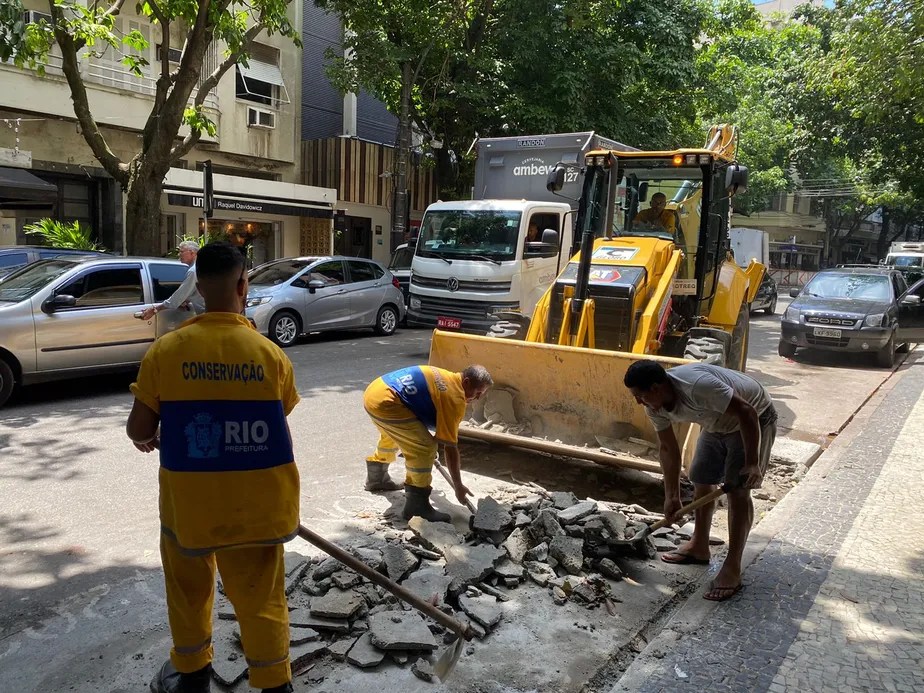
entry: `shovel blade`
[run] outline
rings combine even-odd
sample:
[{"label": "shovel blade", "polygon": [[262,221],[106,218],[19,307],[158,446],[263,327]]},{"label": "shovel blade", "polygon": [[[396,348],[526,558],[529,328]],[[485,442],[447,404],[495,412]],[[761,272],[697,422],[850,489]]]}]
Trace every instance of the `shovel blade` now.
[{"label": "shovel blade", "polygon": [[433,668],[434,673],[441,682],[445,682],[453,671],[461,656],[464,645],[464,638],[458,637],[450,647],[446,649],[434,665]]}]

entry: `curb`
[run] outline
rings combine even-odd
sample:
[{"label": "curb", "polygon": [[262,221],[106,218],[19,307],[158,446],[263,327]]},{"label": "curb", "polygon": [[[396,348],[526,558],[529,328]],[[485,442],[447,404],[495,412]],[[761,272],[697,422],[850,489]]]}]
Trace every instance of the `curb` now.
[{"label": "curb", "polygon": [[[805,464],[808,469],[803,478],[752,530],[742,558],[742,568],[746,578],[746,569],[759,559],[775,536],[798,517],[802,504],[824,481],[828,473],[837,465],[843,452],[865,429],[870,418],[900,378],[894,377],[904,369],[900,365],[861,405],[840,430],[839,434],[824,450],[820,446]],[[633,693],[643,687],[652,677],[659,660],[672,650],[678,641],[693,634],[706,623],[715,610],[723,605],[702,598],[709,580],[719,571],[715,565],[701,575],[696,588],[682,606],[671,616],[662,629],[637,656],[608,693]]]}]

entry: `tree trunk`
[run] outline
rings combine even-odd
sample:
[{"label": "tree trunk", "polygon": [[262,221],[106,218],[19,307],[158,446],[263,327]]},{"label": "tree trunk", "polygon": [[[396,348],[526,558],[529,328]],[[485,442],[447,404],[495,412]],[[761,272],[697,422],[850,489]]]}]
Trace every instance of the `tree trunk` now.
[{"label": "tree trunk", "polygon": [[402,71],[401,98],[399,120],[399,137],[396,155],[395,199],[393,211],[392,231],[401,234],[402,238],[406,238],[409,227],[408,180],[408,162],[411,144],[410,104],[412,93],[413,70],[410,62],[406,61],[401,64]]},{"label": "tree trunk", "polygon": [[161,216],[161,199],[163,191],[163,183],[166,172],[160,167],[154,168],[150,166],[139,165],[137,159],[130,165],[130,174],[126,196],[126,214],[125,221],[127,248],[127,254],[135,256],[148,256],[159,257],[163,253],[160,240]]}]

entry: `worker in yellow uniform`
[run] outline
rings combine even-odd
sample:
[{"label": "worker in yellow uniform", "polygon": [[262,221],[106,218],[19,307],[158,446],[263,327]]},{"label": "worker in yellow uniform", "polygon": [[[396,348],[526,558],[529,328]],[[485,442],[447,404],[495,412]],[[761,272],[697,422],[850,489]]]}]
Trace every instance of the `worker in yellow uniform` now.
[{"label": "worker in yellow uniform", "polygon": [[404,519],[419,516],[431,521],[450,522],[450,516],[433,508],[428,500],[432,490],[432,469],[439,445],[443,446],[456,497],[463,505],[471,492],[462,484],[457,430],[465,414],[466,403],[479,399],[494,382],[484,366],[472,365],[459,373],[431,366],[414,366],[389,373],[378,378],[367,387],[364,396],[364,407],[381,434],[374,454],[367,458],[367,477],[365,489],[369,491],[390,491],[402,488],[388,475],[388,465],[395,460],[398,449],[404,454],[406,467]]},{"label": "worker in yellow uniform", "polygon": [[658,192],[651,197],[651,201],[649,209],[640,211],[634,218],[633,223],[637,224],[655,229],[662,229],[674,236],[676,228],[675,219],[673,212],[666,209],[666,194]]},{"label": "worker in yellow uniform", "polygon": [[243,255],[228,243],[211,243],[200,250],[197,260],[197,283],[207,311],[155,342],[146,354],[136,382],[130,386],[135,398],[126,433],[142,453],[160,449],[160,495],[161,549],[173,650],[150,686],[152,693],[206,693],[210,690],[212,618],[216,566],[236,614],[252,687],[275,693],[291,692],[288,611],[284,587],[283,543],[296,536],[299,519],[299,478],[286,417],[299,401],[291,363],[279,348],[254,330],[242,313],[248,288]]}]

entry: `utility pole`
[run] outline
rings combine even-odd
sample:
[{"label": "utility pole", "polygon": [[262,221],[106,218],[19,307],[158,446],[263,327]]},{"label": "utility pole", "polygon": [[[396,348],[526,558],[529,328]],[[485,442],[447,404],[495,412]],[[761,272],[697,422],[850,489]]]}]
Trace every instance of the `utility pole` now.
[{"label": "utility pole", "polygon": [[399,120],[399,129],[394,192],[393,221],[393,231],[399,233],[402,240],[406,235],[409,227],[408,180],[408,162],[411,144],[410,104],[411,98],[413,73],[410,61],[403,61],[402,66],[402,81],[401,100]]}]

